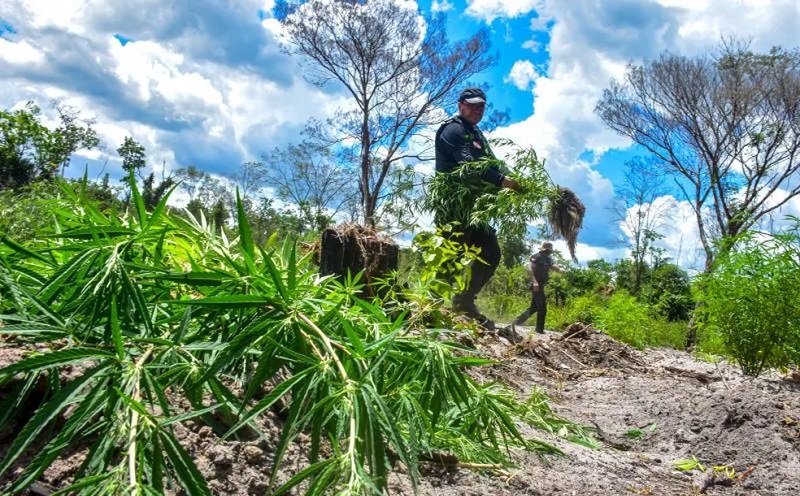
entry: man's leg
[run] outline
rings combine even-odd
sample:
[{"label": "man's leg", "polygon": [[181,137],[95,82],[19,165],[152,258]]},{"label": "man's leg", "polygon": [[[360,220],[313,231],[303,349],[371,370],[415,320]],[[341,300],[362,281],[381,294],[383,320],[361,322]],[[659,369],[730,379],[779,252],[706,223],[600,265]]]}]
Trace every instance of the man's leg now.
[{"label": "man's leg", "polygon": [[490,228],[483,229],[467,228],[465,235],[465,243],[480,248],[479,256],[485,263],[478,261],[473,263],[469,287],[467,292],[476,296],[484,286],[491,278],[499,265],[501,258],[500,246],[495,231]]},{"label": "man's leg", "polygon": [[531,301],[528,308],[516,318],[513,322],[514,325],[521,325],[525,323],[531,315],[537,311],[536,293],[532,293]]},{"label": "man's leg", "polygon": [[484,262],[475,261],[471,268],[471,275],[468,288],[463,292],[453,296],[453,309],[466,314],[475,319],[483,326],[488,329],[494,329],[494,323],[489,319],[481,314],[475,303],[476,295],[490,279],[499,265],[500,259],[500,246],[493,228],[481,229],[467,228],[463,243],[480,249],[479,256]]},{"label": "man's leg", "polygon": [[545,294],[544,290],[544,286],[540,286],[539,290],[534,293],[534,300],[536,304],[537,317],[536,324],[536,329],[535,329],[537,333],[544,333],[545,319],[546,321],[547,306]]}]

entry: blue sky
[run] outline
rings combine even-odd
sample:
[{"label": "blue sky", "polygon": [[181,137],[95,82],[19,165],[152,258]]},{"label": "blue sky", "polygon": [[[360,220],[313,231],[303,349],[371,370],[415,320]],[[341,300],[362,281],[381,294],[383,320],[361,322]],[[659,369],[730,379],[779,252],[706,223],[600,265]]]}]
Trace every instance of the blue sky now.
[{"label": "blue sky", "polygon": [[[16,108],[33,99],[46,109],[52,99],[81,109],[85,117],[95,117],[104,148],[74,157],[71,173],[78,176],[87,165],[91,174],[121,171],[115,151],[125,136],[132,136],[147,148],[151,165],[157,172],[192,165],[216,175],[233,175],[242,162],[259,158],[260,154],[293,140],[309,117],[326,117],[348,101],[335,87],[317,88],[305,82],[300,61],[279,50],[280,26],[272,16],[274,0],[176,0],[168,3],[155,0],[4,0],[0,9],[0,108]],[[751,39],[754,50],[797,46],[800,29],[800,2],[793,0],[424,0],[394,0],[424,11],[446,12],[451,40],[465,37],[484,27],[489,28],[499,63],[475,81],[490,85],[489,99],[498,109],[507,109],[512,121],[492,134],[535,148],[546,159],[552,179],[575,190],[589,207],[578,250],[579,260],[625,257],[624,246],[615,241],[621,234],[609,207],[625,161],[639,154],[627,141],[606,128],[592,111],[605,86],[623,75],[627,63],[639,64],[666,50],[689,55],[708,53],[727,35]],[[686,206],[677,201],[671,208],[676,216],[665,228],[663,246],[684,268],[703,266]]]}]

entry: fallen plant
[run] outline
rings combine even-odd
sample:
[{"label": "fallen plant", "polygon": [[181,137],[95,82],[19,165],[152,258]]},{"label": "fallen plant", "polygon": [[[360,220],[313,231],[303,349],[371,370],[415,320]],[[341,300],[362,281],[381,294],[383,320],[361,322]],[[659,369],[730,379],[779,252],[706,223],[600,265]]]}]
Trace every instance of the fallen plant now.
[{"label": "fallen plant", "polygon": [[[273,463],[271,494],[282,494],[299,487],[307,494],[379,494],[385,489],[389,470],[401,463],[416,488],[419,461],[434,453],[448,452],[466,466],[510,467],[513,447],[557,455],[560,451],[545,442],[524,438],[516,422],[525,421],[589,445],[580,432],[549,413],[542,397],[534,410],[497,383],[478,383],[466,370],[493,362],[452,339],[453,331],[430,323],[447,323],[438,305],[417,306],[415,319],[400,303],[389,316],[380,302],[358,299],[358,277],[341,282],[317,275],[307,256],[298,256],[294,244],[256,246],[240,200],[238,204],[238,236],[232,240],[200,218],[168,212],[165,198],[149,213],[132,181],[132,212],[121,215],[101,210],[65,184],[62,192],[74,207],[53,206],[53,231],[23,244],[4,236],[0,248],[0,333],[43,350],[0,370],[0,386],[10,391],[0,411],[0,429],[22,424],[0,464],[0,478],[22,464],[23,456],[33,457],[2,491],[17,495],[34,483],[55,460],[80,443],[88,443],[85,459],[62,494],[162,494],[175,491],[203,495],[211,492],[191,453],[176,435],[175,426],[190,420],[208,425],[222,438],[235,437],[245,427],[264,437],[259,421],[271,408],[286,408]],[[303,433],[310,437],[308,466],[279,485],[277,475],[289,446]],[[41,383],[47,388],[32,416],[21,408]]]}]

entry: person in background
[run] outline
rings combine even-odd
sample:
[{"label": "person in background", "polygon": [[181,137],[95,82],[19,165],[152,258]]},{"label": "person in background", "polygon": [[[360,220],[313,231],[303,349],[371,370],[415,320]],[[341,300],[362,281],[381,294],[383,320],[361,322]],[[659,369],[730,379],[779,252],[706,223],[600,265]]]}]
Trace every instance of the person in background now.
[{"label": "person in background", "polygon": [[547,308],[545,289],[549,279],[549,275],[551,271],[562,273],[563,269],[559,266],[555,265],[552,258],[553,246],[549,241],[542,244],[538,253],[531,256],[529,268],[531,283],[532,298],[529,307],[513,321],[514,326],[524,324],[533,313],[537,313],[536,325],[535,329],[537,333],[544,333],[544,327],[546,318]]},{"label": "person in background", "polygon": [[[477,125],[483,118],[486,105],[486,96],[484,91],[479,88],[467,88],[461,92],[458,101],[458,114],[444,122],[436,133],[435,145],[437,174],[449,173],[457,169],[461,164],[476,161],[484,157],[495,158],[487,140]],[[462,313],[475,320],[486,329],[494,330],[494,322],[481,314],[475,303],[476,296],[492,276],[497,268],[501,259],[500,248],[495,230],[490,227],[457,226],[454,230],[458,240],[464,244],[480,248],[479,256],[485,263],[477,261],[473,264],[469,286],[465,291],[454,295],[452,302],[454,312]],[[492,164],[483,172],[482,179],[500,188],[506,188],[519,191],[520,187],[515,180],[506,176],[507,171],[499,165]],[[447,219],[442,212],[437,212],[436,219],[437,226],[450,223],[454,219]]]}]

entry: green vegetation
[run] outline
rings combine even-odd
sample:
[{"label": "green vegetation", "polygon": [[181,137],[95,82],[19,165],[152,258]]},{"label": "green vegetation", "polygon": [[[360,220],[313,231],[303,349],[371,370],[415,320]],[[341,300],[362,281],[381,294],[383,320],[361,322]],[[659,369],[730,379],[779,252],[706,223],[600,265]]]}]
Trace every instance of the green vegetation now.
[{"label": "green vegetation", "polygon": [[[0,249],[0,317],[3,334],[39,350],[0,370],[0,386],[14,389],[1,409],[0,429],[20,420],[23,425],[0,464],[0,474],[6,474],[27,454],[35,455],[9,489],[13,494],[32,484],[59,455],[80,441],[90,448],[68,493],[95,494],[137,493],[160,494],[180,486],[189,494],[210,494],[209,488],[173,429],[185,420],[203,421],[224,438],[235,436],[245,427],[257,431],[266,411],[280,409],[285,417],[274,465],[276,472],[289,444],[303,432],[311,438],[309,466],[276,490],[276,494],[302,483],[307,494],[321,494],[332,489],[352,494],[379,493],[394,462],[404,464],[412,481],[418,480],[418,459],[447,451],[465,462],[509,465],[508,447],[556,454],[557,448],[521,435],[517,422],[529,423],[587,444],[589,437],[579,428],[551,414],[542,397],[521,404],[502,384],[476,382],[466,371],[491,362],[451,339],[454,323],[427,297],[410,293],[393,305],[395,318],[381,310],[393,302],[358,300],[356,280],[343,283],[319,276],[307,257],[298,255],[293,242],[256,244],[241,200],[237,200],[238,228],[234,238],[193,217],[171,214],[164,198],[149,212],[135,184],[131,181],[132,211],[104,211],[80,189],[58,182],[60,196],[49,200],[51,224],[22,244],[4,235]],[[48,389],[33,415],[20,409],[42,380]]]},{"label": "green vegetation", "polygon": [[509,162],[512,166],[508,173],[520,184],[520,193],[507,189],[501,189],[485,181],[481,177],[485,170],[493,164],[504,170],[508,170],[503,162],[487,156],[477,161],[461,165],[458,169],[447,174],[437,174],[429,181],[427,194],[423,202],[425,210],[435,213],[437,225],[456,223],[463,226],[484,226],[492,224],[499,225],[501,235],[519,236],[526,232],[529,223],[545,217],[547,200],[557,197],[558,191],[552,184],[544,168],[544,162],[540,161],[532,148],[516,150]]},{"label": "green vegetation", "polygon": [[800,363],[800,292],[796,290],[800,285],[800,224],[795,218],[795,227],[785,234],[772,236],[749,233],[738,240],[737,247],[718,259],[713,276],[704,278],[702,284],[706,294],[700,320],[700,338],[724,347],[725,353],[738,363],[745,374],[757,376],[768,368],[781,368]]},{"label": "green vegetation", "polygon": [[[615,338],[638,348],[663,346],[682,349],[685,344],[688,317],[694,304],[688,275],[676,266],[662,261],[655,269],[644,263],[640,294],[635,295],[624,276],[631,265],[629,261],[623,260],[613,264],[600,260],[589,261],[584,269],[562,259],[558,263],[566,268],[565,274],[553,274],[547,287],[548,303],[547,328],[557,330],[575,322],[591,324]],[[479,306],[499,322],[509,322],[530,303],[529,281],[526,267],[520,265],[509,269],[501,266],[479,297]],[[615,278],[618,284],[611,283]]]}]

